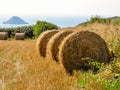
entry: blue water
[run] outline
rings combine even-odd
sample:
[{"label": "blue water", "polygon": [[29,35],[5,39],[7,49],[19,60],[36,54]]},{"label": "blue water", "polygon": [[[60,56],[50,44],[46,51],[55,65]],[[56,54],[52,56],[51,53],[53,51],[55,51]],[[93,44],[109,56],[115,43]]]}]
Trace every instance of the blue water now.
[{"label": "blue water", "polygon": [[0,23],[0,28],[10,28],[17,27],[24,26],[33,25],[31,24],[23,24],[19,25],[9,24],[4,24]]},{"label": "blue water", "polygon": [[4,18],[0,18],[0,28],[7,28],[20,26],[33,25],[35,24],[37,20],[50,22],[51,23],[55,24],[60,27],[62,28],[67,27],[72,27],[84,22],[85,22],[91,18],[87,16],[78,16],[80,17],[76,16],[78,17],[19,17],[21,18],[25,21],[29,23],[29,24],[24,25],[26,24],[21,25],[7,24],[3,24],[3,22],[9,20],[7,19],[11,17]]}]

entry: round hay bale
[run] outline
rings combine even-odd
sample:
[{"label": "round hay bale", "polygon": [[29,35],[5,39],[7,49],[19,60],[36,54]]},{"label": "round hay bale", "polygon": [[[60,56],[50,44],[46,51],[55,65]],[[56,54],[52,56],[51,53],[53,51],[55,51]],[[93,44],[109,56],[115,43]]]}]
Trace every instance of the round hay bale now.
[{"label": "round hay bale", "polygon": [[76,32],[71,34],[64,39],[60,46],[59,53],[59,59],[62,63],[68,73],[72,74],[73,70],[78,70],[82,69],[84,70],[86,68],[90,68],[89,64],[89,60],[93,62],[97,62],[102,63],[102,62],[106,63],[109,62],[109,51],[105,42],[100,36],[92,32],[86,31],[82,31],[80,32]]},{"label": "round hay bale", "polygon": [[0,32],[0,40],[7,40],[8,36],[8,33],[6,32]]},{"label": "round hay bale", "polygon": [[71,30],[64,30],[66,31],[61,31],[53,36],[48,43],[47,48],[47,53],[48,51],[47,57],[52,59],[53,60],[58,61],[56,62],[60,61],[58,59],[58,55],[59,47],[64,38],[70,34],[74,32]]},{"label": "round hay bale", "polygon": [[25,33],[16,33],[15,35],[15,39],[18,40],[24,40],[25,38]]},{"label": "round hay bale", "polygon": [[45,58],[46,56],[46,51],[47,45],[51,37],[58,32],[60,31],[57,30],[48,30],[50,31],[46,31],[40,34],[37,40],[36,46],[38,51],[40,55],[40,56]]}]

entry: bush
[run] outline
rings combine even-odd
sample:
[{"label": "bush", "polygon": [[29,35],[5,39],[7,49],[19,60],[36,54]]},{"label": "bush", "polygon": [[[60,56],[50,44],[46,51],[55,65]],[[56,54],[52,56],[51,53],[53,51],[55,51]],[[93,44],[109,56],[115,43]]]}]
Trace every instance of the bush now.
[{"label": "bush", "polygon": [[111,20],[106,18],[102,18],[99,16],[94,16],[96,17],[91,17],[90,21],[88,22],[91,23],[99,23],[106,24],[110,24]]},{"label": "bush", "polygon": [[59,28],[57,26],[51,23],[49,23],[45,21],[36,21],[38,22],[34,25],[33,29],[34,28],[33,34],[34,32],[35,37],[38,37],[40,33],[47,30],[55,29]]}]

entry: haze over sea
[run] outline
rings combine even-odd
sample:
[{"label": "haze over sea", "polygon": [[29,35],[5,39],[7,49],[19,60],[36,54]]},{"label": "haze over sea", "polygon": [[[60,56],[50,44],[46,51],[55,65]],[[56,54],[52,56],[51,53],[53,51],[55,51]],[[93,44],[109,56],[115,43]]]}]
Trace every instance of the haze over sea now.
[{"label": "haze over sea", "polygon": [[75,26],[81,23],[85,22],[91,18],[88,16],[78,16],[74,17],[76,16],[64,17],[59,17],[61,16],[57,17],[58,16],[52,17],[53,16],[49,17],[29,17],[25,16],[27,17],[23,16],[25,17],[19,16],[17,16],[23,19],[25,21],[29,23],[30,24],[26,24],[22,25],[24,24],[20,25],[8,24],[4,24],[2,23],[8,20],[8,19],[12,17],[13,16],[9,17],[0,17],[0,28],[7,28],[19,26],[32,25],[33,25],[37,22],[36,21],[40,20],[41,21],[46,21],[54,24],[58,26],[59,27],[63,28],[66,27],[70,27]]}]

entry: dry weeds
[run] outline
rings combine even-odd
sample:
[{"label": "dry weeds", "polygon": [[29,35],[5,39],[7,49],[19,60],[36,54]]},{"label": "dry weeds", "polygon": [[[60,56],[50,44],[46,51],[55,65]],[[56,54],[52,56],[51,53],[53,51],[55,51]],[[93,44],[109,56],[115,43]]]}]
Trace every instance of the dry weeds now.
[{"label": "dry weeds", "polygon": [[61,66],[57,64],[53,61],[49,60],[44,60],[40,58],[39,53],[36,53],[35,42],[36,41],[0,41],[0,89],[5,90],[62,90],[74,90],[76,87],[77,83],[75,78],[73,77],[69,77],[65,72],[62,66]]}]

